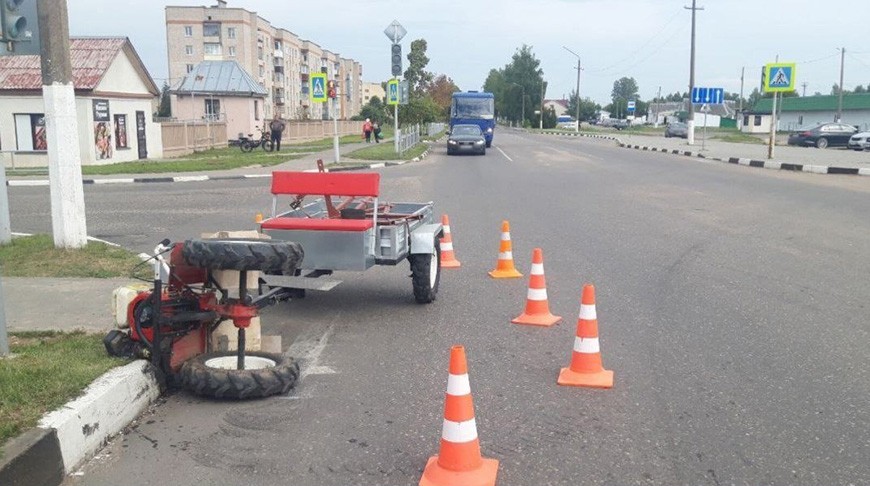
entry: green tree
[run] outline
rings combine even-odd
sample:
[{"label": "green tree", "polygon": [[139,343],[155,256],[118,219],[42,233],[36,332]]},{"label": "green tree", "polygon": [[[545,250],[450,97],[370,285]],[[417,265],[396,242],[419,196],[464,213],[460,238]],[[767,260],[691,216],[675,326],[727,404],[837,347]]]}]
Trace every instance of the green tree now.
[{"label": "green tree", "polygon": [[556,127],[558,120],[555,110],[551,107],[549,107],[544,109],[543,124],[543,129],[552,129]]},{"label": "green tree", "polygon": [[433,80],[433,74],[425,69],[430,59],[426,56],[427,44],[425,39],[412,40],[410,51],[407,56],[409,62],[408,67],[404,73],[404,77],[408,82],[410,88],[415,95],[419,96],[424,94],[428,86]]},{"label": "green tree", "polygon": [[436,77],[428,86],[426,90],[427,95],[437,104],[445,121],[449,116],[449,112],[452,100],[452,95],[459,90],[452,79],[443,74]]},{"label": "green tree", "polygon": [[622,77],[614,82],[611,97],[613,102],[621,101],[636,100],[638,97],[638,93],[639,89],[637,83],[634,78]]},{"label": "green tree", "polygon": [[[495,98],[495,116],[498,118],[502,118],[505,111],[505,104],[506,96],[513,96],[513,94],[506,90],[507,84],[504,79],[504,73],[502,69],[491,69],[483,85],[483,91],[486,92],[493,93]],[[515,121],[516,119],[511,120]]]},{"label": "green tree", "polygon": [[171,111],[170,88],[169,84],[165,81],[163,86],[161,90],[160,100],[157,115],[158,117],[167,118],[172,117]]},{"label": "green tree", "polygon": [[374,96],[363,106],[358,116],[354,117],[354,119],[361,120],[368,119],[381,121],[381,125],[392,122],[392,110],[387,110],[388,107],[380,97]]},{"label": "green tree", "polygon": [[437,103],[428,95],[411,97],[408,104],[399,106],[399,121],[403,126],[443,121],[441,109]]},{"label": "green tree", "polygon": [[[580,101],[580,121],[592,120],[597,112],[601,110],[601,106],[589,98],[582,98]],[[578,97],[575,89],[573,90],[569,98],[568,111],[571,116],[576,116],[577,105]]]},{"label": "green tree", "polygon": [[512,121],[518,121],[525,115],[525,122],[537,122],[537,116],[533,112],[540,109],[542,102],[542,91],[546,91],[546,84],[543,79],[543,72],[540,66],[540,61],[535,56],[530,46],[524,45],[517,49],[509,63],[500,69],[491,69],[483,86],[484,91],[494,93],[495,99],[496,115],[500,118]]}]

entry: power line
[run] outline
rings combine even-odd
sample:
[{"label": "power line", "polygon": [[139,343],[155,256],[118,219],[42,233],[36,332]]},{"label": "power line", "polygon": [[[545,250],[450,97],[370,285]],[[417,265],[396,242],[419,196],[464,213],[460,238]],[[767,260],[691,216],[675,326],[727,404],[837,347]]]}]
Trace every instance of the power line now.
[{"label": "power line", "polygon": [[682,13],[678,11],[670,19],[660,30],[653,35],[649,37],[648,41],[643,44],[627,56],[612,64],[603,68],[594,70],[586,70],[587,74],[592,73],[599,73],[609,71],[613,68],[632,58],[633,57],[648,46],[658,38],[659,34],[663,33],[678,17]]},{"label": "power line", "polygon": [[630,65],[616,69],[610,68],[592,71],[584,69],[587,75],[598,77],[609,76],[620,71],[627,71],[649,60],[655,55],[659,53],[662,49],[666,47],[678,36],[685,33],[685,26],[681,29],[675,30],[673,34],[646,56]]}]

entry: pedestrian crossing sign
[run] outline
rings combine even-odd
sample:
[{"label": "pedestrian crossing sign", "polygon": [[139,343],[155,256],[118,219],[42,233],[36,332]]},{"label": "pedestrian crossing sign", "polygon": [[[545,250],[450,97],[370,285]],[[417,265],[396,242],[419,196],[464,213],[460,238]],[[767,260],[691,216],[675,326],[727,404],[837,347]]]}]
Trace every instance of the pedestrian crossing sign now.
[{"label": "pedestrian crossing sign", "polygon": [[796,84],[796,63],[772,63],[765,65],[763,75],[763,92],[790,92],[795,90]]},{"label": "pedestrian crossing sign", "polygon": [[327,76],[325,73],[314,73],[310,75],[310,98],[312,102],[326,102],[327,100],[326,80]]},{"label": "pedestrian crossing sign", "polygon": [[387,105],[396,105],[400,103],[399,94],[399,83],[398,79],[392,79],[387,82]]}]

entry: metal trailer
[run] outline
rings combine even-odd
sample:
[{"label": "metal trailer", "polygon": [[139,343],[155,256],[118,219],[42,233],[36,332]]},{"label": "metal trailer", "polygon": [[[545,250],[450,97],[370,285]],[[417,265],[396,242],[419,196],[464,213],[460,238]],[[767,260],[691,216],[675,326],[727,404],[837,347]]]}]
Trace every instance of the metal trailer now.
[{"label": "metal trailer", "polygon": [[[273,197],[271,216],[260,223],[260,231],[274,240],[298,242],[304,250],[304,257],[295,275],[265,275],[261,278],[266,286],[298,289],[304,296],[304,290],[329,290],[339,284],[338,280],[319,278],[337,271],[364,271],[376,265],[394,266],[407,259],[411,267],[414,296],[418,303],[429,303],[435,300],[440,280],[440,239],[443,229],[441,224],[434,219],[434,202],[381,202],[379,198],[379,173],[333,173],[277,171],[272,174],[271,190]],[[289,210],[281,211],[278,206],[289,197]],[[317,198],[306,202],[309,197]]]}]

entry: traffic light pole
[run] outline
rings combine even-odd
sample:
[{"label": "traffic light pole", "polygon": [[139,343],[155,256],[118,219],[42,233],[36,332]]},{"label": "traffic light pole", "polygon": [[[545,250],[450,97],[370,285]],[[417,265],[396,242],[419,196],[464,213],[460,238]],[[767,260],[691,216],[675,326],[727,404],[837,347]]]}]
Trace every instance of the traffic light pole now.
[{"label": "traffic light pole", "polygon": [[[400,151],[400,137],[398,115],[398,102],[394,106],[394,150],[398,155]],[[398,80],[398,77],[394,77],[394,79]]]},{"label": "traffic light pole", "polygon": [[87,244],[85,208],[78,131],[77,113],[70,58],[68,13],[66,0],[37,0],[41,47],[41,66],[45,112],[45,124],[49,169],[51,210],[54,245],[59,248],[80,248]]}]

